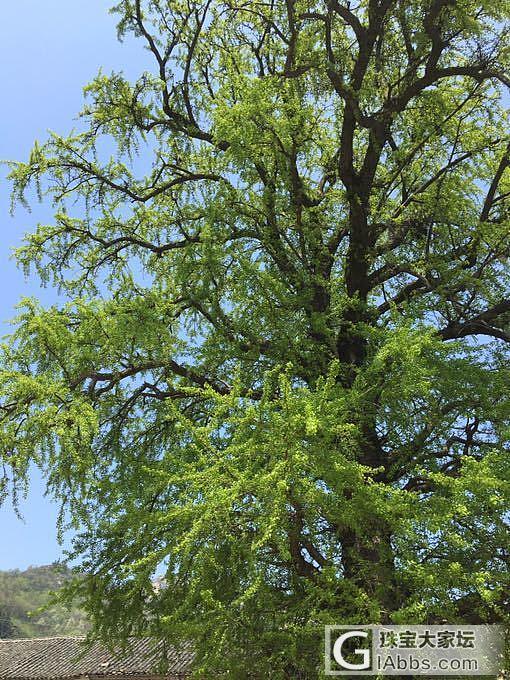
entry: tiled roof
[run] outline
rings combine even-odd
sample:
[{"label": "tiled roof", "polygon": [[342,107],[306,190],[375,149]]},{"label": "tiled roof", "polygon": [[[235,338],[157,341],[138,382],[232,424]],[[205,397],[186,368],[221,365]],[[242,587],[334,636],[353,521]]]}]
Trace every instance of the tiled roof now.
[{"label": "tiled roof", "polygon": [[[59,680],[84,677],[99,678],[111,676],[141,678],[158,676],[157,667],[164,648],[162,642],[155,643],[151,638],[137,639],[130,639],[128,648],[123,652],[112,653],[99,643],[95,643],[89,649],[83,648],[84,637],[55,637],[51,638],[0,640],[0,680]],[[179,680],[186,677],[192,658],[192,653],[189,644],[183,647],[167,649],[168,670],[164,673],[164,678],[170,680]]]}]

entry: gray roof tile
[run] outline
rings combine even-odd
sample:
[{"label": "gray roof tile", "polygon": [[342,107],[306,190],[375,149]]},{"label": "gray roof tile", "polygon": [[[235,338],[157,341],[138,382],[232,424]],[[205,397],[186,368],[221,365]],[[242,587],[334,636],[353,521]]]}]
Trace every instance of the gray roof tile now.
[{"label": "gray roof tile", "polygon": [[[135,676],[140,677],[157,675],[157,665],[163,654],[164,642],[155,642],[152,638],[130,639],[127,650],[113,653],[97,642],[87,649],[83,644],[85,637],[54,637],[52,638],[0,640],[0,680],[51,680],[77,678],[85,676],[97,677],[118,676]],[[168,647],[166,651],[168,669],[164,676],[170,680],[176,680],[186,677],[192,658],[191,645],[184,645],[178,649],[174,647]]]}]

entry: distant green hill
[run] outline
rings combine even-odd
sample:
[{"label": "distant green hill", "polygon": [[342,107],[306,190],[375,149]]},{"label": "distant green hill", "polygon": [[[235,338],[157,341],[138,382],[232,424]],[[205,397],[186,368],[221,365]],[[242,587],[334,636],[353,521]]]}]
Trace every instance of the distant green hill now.
[{"label": "distant green hill", "polygon": [[70,571],[65,567],[56,564],[40,567],[30,567],[26,570],[0,571],[0,637],[45,637],[61,635],[83,635],[87,629],[87,622],[84,614],[79,609],[67,610],[60,605],[54,606],[40,614],[29,614],[47,603],[51,592],[59,589],[70,576]]}]

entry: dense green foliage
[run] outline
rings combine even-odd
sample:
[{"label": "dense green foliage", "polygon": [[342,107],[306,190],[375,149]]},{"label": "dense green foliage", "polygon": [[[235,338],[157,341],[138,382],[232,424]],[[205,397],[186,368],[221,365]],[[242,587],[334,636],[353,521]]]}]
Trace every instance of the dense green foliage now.
[{"label": "dense green foliage", "polygon": [[[130,84],[120,73],[100,74],[88,87],[79,131],[35,145],[29,161],[11,166],[15,201],[25,201],[31,186],[56,206],[54,224],[38,226],[16,253],[21,266],[60,288],[70,302],[44,310],[34,299],[22,302],[14,333],[2,351],[0,454],[8,465],[4,492],[24,483],[31,460],[46,470],[50,491],[63,502],[78,533],[73,545],[87,575],[67,591],[83,598],[98,635],[111,640],[139,633],[194,638],[205,677],[314,678],[320,675],[323,623],[500,621],[508,614],[510,486],[508,364],[510,297],[508,272],[510,165],[505,90],[509,84],[507,0],[361,0],[357,2],[292,0],[237,4],[228,0],[122,0],[117,7],[120,37],[134,32],[154,57],[154,70]],[[163,568],[168,586],[154,594],[150,579]]]},{"label": "dense green foliage", "polygon": [[11,614],[8,608],[2,605],[0,608],[0,639],[8,639],[16,637],[16,628],[12,620]]},{"label": "dense green foliage", "polygon": [[75,607],[68,609],[57,603],[50,604],[54,598],[53,594],[60,590],[71,577],[71,571],[60,565],[50,565],[38,567],[30,567],[26,570],[0,571],[0,638],[46,637],[64,635],[85,635],[89,629],[84,613]]}]

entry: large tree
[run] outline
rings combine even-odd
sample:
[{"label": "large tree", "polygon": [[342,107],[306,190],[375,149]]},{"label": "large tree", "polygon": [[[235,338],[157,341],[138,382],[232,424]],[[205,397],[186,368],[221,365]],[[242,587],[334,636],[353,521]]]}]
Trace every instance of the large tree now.
[{"label": "large tree", "polygon": [[[32,460],[42,467],[76,530],[73,549],[87,573],[68,594],[82,597],[98,634],[109,640],[142,633],[194,640],[204,677],[314,678],[320,675],[323,623],[502,621],[508,608],[510,474],[508,368],[510,325],[509,253],[510,150],[505,107],[509,54],[506,0],[359,0],[237,2],[228,0],[123,0],[117,7],[120,37],[134,33],[148,48],[155,67],[131,84],[120,73],[100,74],[87,88],[81,128],[67,138],[54,134],[12,170],[15,201],[24,201],[31,185],[55,205],[54,223],[36,227],[16,253],[21,266],[62,289],[68,301],[47,309],[24,299],[13,335],[2,351],[0,447],[6,466],[5,485],[23,486]],[[151,577],[164,571],[167,587],[153,592]]]},{"label": "large tree", "polygon": [[11,613],[8,607],[2,604],[0,607],[0,639],[6,639],[15,638],[17,631],[16,627],[13,623]]}]

